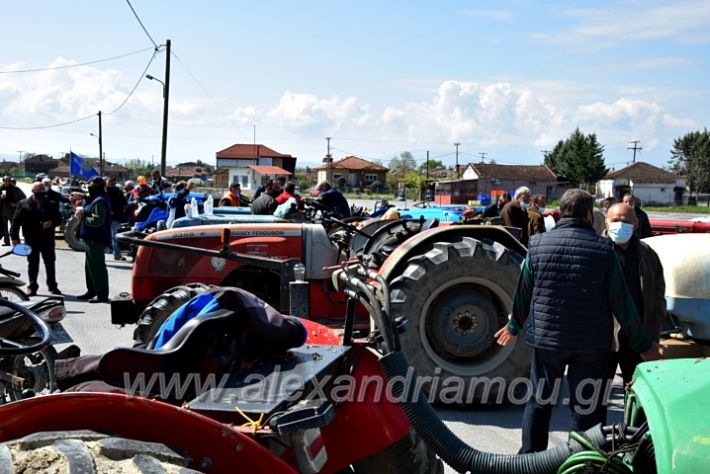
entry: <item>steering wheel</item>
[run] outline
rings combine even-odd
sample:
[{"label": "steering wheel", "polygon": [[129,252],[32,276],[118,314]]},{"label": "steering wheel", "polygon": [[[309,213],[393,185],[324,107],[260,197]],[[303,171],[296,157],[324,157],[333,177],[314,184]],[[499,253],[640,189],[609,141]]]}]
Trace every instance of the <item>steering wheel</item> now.
[{"label": "steering wheel", "polygon": [[333,214],[333,210],[319,201],[314,199],[303,199],[303,205],[309,208],[305,212],[307,221],[314,221],[316,213],[319,211],[323,213]]},{"label": "steering wheel", "polygon": [[[40,339],[39,342],[30,345],[2,337],[0,337],[0,356],[29,354],[41,351],[48,347],[52,336],[51,330],[45,321],[26,307],[4,299],[0,299],[0,306],[5,306],[26,317],[32,320]],[[12,317],[15,313],[11,313],[5,316],[7,318]]]},{"label": "steering wheel", "polygon": [[338,224],[345,229],[358,234],[362,235],[368,239],[372,237],[371,235],[361,230],[361,229],[354,225],[338,219],[332,217],[328,217],[327,220]]}]

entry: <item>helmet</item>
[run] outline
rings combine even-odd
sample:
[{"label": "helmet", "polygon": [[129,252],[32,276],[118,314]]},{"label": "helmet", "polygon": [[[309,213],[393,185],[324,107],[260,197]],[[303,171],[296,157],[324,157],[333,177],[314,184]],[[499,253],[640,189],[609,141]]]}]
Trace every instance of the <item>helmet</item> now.
[{"label": "helmet", "polygon": [[141,186],[147,185],[147,178],[144,176],[138,176],[137,181],[138,185]]}]

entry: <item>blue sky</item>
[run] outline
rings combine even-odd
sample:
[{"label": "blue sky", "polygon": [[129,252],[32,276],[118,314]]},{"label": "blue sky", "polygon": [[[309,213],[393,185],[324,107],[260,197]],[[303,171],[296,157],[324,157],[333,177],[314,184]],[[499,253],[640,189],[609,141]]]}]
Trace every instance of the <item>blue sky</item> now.
[{"label": "blue sky", "polygon": [[[478,161],[480,152],[502,164],[537,164],[543,153],[578,127],[585,133],[597,133],[609,167],[620,168],[631,160],[630,140],[640,140],[638,159],[665,166],[674,137],[709,126],[710,1],[547,2],[527,1],[379,1],[340,2],[292,1],[130,1],[156,44],[173,41],[167,163],[200,159],[213,163],[215,152],[236,143],[252,143],[256,125],[256,141],[299,158],[299,165],[318,165],[326,151],[325,136],[331,136],[335,159],[351,154],[385,162],[406,149],[423,161],[427,150],[448,164],[454,163],[454,142],[461,142],[459,162]],[[98,154],[96,118],[54,128],[22,129],[66,122],[103,111],[104,150],[109,161],[135,158],[160,160],[162,109],[161,85],[144,79],[120,109],[152,56],[152,44],[124,0],[86,1],[4,2],[0,65],[0,157],[16,161],[19,151],[58,155],[69,150],[94,157]],[[81,66],[35,72],[8,72],[79,64],[138,51],[120,59]],[[165,52],[159,52],[147,71],[161,80],[164,76]]]}]

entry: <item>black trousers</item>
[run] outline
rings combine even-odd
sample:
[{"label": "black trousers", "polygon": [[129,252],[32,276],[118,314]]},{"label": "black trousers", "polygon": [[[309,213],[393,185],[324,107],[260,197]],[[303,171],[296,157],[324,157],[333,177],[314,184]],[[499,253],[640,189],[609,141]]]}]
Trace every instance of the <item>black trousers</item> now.
[{"label": "black trousers", "polygon": [[11,230],[13,220],[11,216],[8,216],[3,213],[0,213],[0,216],[2,220],[2,228],[0,229],[2,232],[2,237],[5,245],[10,245],[10,228]]},{"label": "black trousers", "polygon": [[550,421],[553,408],[559,400],[561,383],[566,367],[570,399],[561,401],[571,409],[571,431],[584,431],[597,424],[596,408],[598,398],[603,390],[608,361],[608,352],[575,352],[534,348],[530,379],[532,390],[532,397],[528,400],[524,412],[522,426],[522,446],[519,453],[529,453],[547,450]]},{"label": "black trousers", "polygon": [[32,248],[32,252],[28,257],[29,289],[36,291],[39,286],[37,280],[39,272],[40,255],[41,256],[45,266],[47,281],[46,279],[48,289],[52,289],[57,288],[55,269],[55,244],[54,239],[44,239],[36,241],[26,241]]},{"label": "black trousers", "polygon": [[[618,352],[610,352],[606,376],[607,376],[606,383],[610,388],[618,366],[621,370],[622,376],[625,391],[632,379],[636,366],[643,361],[640,355],[631,349],[628,337],[623,332],[619,332],[619,348]],[[607,402],[606,397],[603,397],[596,411],[598,420],[601,424],[606,425],[607,419]]]}]

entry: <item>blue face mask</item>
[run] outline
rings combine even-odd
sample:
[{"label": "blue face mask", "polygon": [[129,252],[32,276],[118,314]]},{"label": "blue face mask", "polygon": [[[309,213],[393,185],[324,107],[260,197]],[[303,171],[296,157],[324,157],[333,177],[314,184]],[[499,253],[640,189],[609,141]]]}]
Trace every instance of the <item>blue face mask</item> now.
[{"label": "blue face mask", "polygon": [[520,203],[520,207],[525,210],[529,208],[529,203],[521,202]]},{"label": "blue face mask", "polygon": [[545,208],[543,207],[538,207],[538,211],[540,214],[544,214],[545,210]]},{"label": "blue face mask", "polygon": [[618,244],[624,244],[629,241],[633,234],[633,225],[628,223],[620,222],[610,222],[608,228],[608,235],[612,241]]}]

